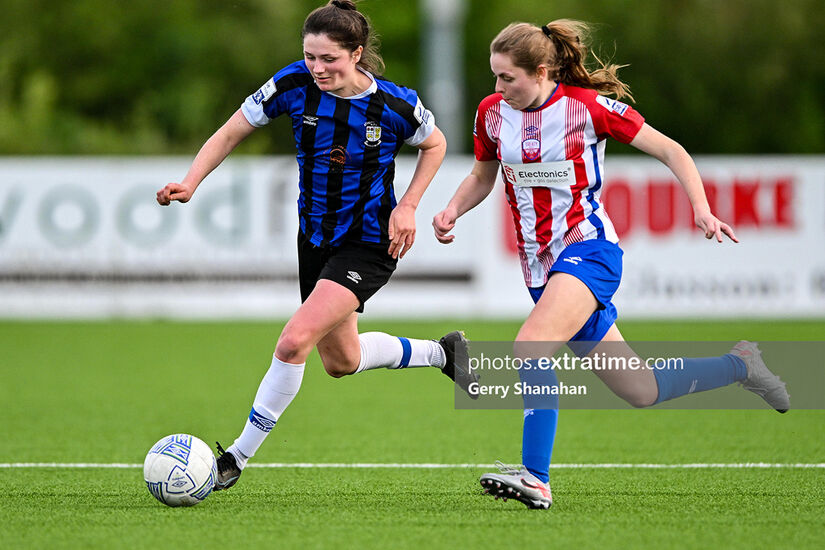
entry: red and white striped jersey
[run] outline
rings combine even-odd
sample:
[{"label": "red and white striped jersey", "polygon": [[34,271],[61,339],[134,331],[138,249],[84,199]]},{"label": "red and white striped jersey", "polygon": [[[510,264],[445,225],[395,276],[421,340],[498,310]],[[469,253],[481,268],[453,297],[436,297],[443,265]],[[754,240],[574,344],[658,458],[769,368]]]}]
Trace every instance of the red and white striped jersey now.
[{"label": "red and white striped jersey", "polygon": [[604,239],[616,243],[618,238],[600,200],[604,174],[603,164],[606,138],[610,136],[624,143],[632,141],[644,123],[643,117],[631,107],[621,102],[601,96],[594,90],[558,84],[548,101],[538,109],[527,111],[513,110],[498,93],[488,96],[479,104],[474,129],[474,152],[478,161],[498,160],[501,164],[506,193],[515,224],[519,254],[527,287],[540,287],[547,283],[549,269],[561,251],[569,244],[590,239]]}]

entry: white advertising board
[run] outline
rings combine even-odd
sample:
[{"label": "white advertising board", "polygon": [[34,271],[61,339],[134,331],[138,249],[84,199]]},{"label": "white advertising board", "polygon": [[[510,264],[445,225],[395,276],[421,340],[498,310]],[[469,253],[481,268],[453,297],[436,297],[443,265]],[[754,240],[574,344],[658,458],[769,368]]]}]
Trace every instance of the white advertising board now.
[{"label": "white advertising board", "polygon": [[[295,240],[297,233],[297,167],[292,157],[233,157],[206,179],[190,203],[161,207],[154,201],[156,189],[185,175],[190,158],[30,158],[0,158],[0,318],[98,318],[123,317],[218,318],[285,318],[299,305]],[[603,198],[625,249],[623,283],[615,300],[622,318],[825,316],[825,157],[710,157],[697,160],[718,217],[733,224],[741,244],[707,242],[693,224],[685,195],[664,166],[649,158],[608,157]],[[453,245],[440,245],[432,235],[431,217],[443,207],[473,163],[471,157],[448,157],[417,210],[417,241],[390,281],[366,306],[370,317],[423,317],[516,318],[526,316],[532,304],[525,289],[513,243],[513,228],[500,185],[484,203],[459,220]],[[414,157],[399,157],[395,189],[399,198],[413,172]]]}]

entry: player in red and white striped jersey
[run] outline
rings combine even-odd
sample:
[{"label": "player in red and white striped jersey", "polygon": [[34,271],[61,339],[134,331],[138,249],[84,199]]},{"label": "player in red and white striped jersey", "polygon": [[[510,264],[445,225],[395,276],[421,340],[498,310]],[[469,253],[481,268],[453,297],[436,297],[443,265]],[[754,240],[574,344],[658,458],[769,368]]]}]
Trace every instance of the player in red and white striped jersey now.
[{"label": "player in red and white striped jersey", "polygon": [[[684,187],[693,207],[695,223],[708,238],[723,242],[723,235],[738,243],[732,228],[712,214],[695,163],[681,145],[649,126],[635,109],[617,100],[631,93],[617,76],[618,65],[609,65],[590,72],[584,65],[588,52],[584,39],[589,31],[585,23],[561,19],[540,27],[525,23],[510,24],[492,41],[490,64],[496,79],[495,93],[480,103],[474,124],[475,164],[444,210],[434,217],[433,224],[438,241],[447,244],[455,239],[450,233],[457,219],[485,199],[493,189],[500,168],[513,218],[524,279],[536,305],[518,333],[516,351],[520,342],[544,342],[542,356],[550,356],[567,341],[577,354],[602,353],[610,342],[609,354],[635,357],[614,323],[618,314],[611,300],[619,285],[622,268],[622,253],[612,224],[600,200],[604,176],[604,154],[607,137],[632,145],[665,163]],[[782,413],[790,406],[784,384],[765,367],[754,344],[739,344],[726,356],[683,360],[682,370],[604,370],[595,372],[612,391],[636,407],[648,406],[692,392],[707,390],[739,381]],[[525,402],[522,466],[482,476],[482,485],[497,496],[516,498],[533,508],[548,508],[551,502],[548,471],[558,416],[557,401],[550,406],[533,407]],[[599,92],[614,95],[617,99],[607,98]],[[520,370],[522,380],[531,374]]]},{"label": "player in red and white striped jersey", "polygon": [[514,219],[520,258],[528,287],[540,287],[546,283],[550,266],[567,245],[589,239],[603,239],[617,244],[618,237],[600,201],[603,180],[605,143],[608,135],[628,144],[638,133],[644,124],[644,119],[628,105],[599,95],[597,91],[572,86],[559,82],[554,85],[547,100],[535,108],[520,110],[512,107],[499,92],[485,98],[479,106],[474,130],[476,159],[481,162],[494,161],[501,164],[506,193]]}]

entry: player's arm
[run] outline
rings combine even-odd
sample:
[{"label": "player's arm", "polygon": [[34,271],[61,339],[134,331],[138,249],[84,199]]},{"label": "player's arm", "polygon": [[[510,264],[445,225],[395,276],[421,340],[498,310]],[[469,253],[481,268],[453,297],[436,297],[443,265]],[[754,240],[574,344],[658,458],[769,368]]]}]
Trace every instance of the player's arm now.
[{"label": "player's arm", "polygon": [[196,156],[185,178],[179,183],[170,183],[157,192],[157,202],[162,205],[169,205],[171,201],[187,202],[192,196],[195,190],[205,177],[215,169],[230,153],[236,146],[256,129],[248,122],[241,109],[237,110],[227,122],[210,137],[202,147]]},{"label": "player's arm", "polygon": [[391,242],[388,252],[395,258],[403,257],[413,244],[415,239],[415,211],[423,194],[431,182],[443,161],[446,151],[446,139],[438,127],[434,127],[432,133],[421,143],[416,147],[420,150],[411,183],[391,214],[389,222],[389,237]]},{"label": "player's arm", "polygon": [[718,242],[722,242],[724,233],[734,242],[739,242],[730,226],[716,218],[711,211],[700,175],[693,160],[684,148],[678,143],[645,123],[630,143],[634,147],[656,158],[666,165],[676,177],[686,192],[693,208],[695,224],[703,230],[707,239],[716,238]]},{"label": "player's arm", "polygon": [[438,213],[432,220],[436,238],[443,244],[450,244],[454,239],[454,235],[448,234],[453,229],[458,218],[482,202],[490,193],[495,186],[499,165],[498,160],[486,161],[476,160],[470,174],[464,179],[444,210]]}]

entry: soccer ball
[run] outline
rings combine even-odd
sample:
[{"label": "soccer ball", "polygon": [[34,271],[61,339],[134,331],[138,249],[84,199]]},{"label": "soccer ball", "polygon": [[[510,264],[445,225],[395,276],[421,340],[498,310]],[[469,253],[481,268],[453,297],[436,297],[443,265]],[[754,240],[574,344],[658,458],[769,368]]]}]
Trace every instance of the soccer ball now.
[{"label": "soccer ball", "polygon": [[212,491],[217,477],[217,467],[216,460],[210,448],[201,440],[189,434],[174,434],[160,439],[149,451],[144,462],[144,479],[149,491],[157,500],[171,507],[192,506],[204,500]]}]

